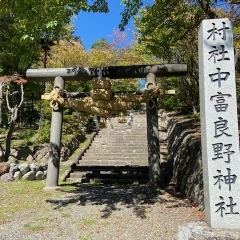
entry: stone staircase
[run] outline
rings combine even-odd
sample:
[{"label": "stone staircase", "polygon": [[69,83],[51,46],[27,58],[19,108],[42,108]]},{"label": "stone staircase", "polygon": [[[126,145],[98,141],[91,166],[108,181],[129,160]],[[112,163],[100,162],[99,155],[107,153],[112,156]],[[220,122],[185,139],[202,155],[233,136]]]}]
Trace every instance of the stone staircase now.
[{"label": "stone staircase", "polygon": [[[103,182],[134,183],[132,182],[144,183],[148,182],[148,161],[146,113],[142,114],[138,112],[134,114],[132,123],[118,123],[118,117],[109,118],[107,121],[107,128],[100,130],[94,139],[90,147],[78,161],[74,166],[70,175],[67,179],[68,181],[81,182],[88,182],[94,179]],[[166,159],[166,152],[167,148],[166,143],[166,133],[164,126],[160,127],[161,144],[161,159]],[[128,120],[127,115],[125,120]]]}]

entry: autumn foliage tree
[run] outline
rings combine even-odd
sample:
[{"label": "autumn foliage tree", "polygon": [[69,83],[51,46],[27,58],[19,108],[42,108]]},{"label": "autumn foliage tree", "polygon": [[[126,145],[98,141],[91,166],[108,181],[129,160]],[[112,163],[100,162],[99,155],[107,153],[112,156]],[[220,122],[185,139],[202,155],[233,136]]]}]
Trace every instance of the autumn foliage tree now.
[{"label": "autumn foliage tree", "polygon": [[[88,54],[88,65],[97,67],[102,66],[124,66],[131,65],[152,64],[159,63],[158,59],[153,56],[147,54],[143,54],[136,50],[136,42],[128,40],[127,32],[122,32],[118,30],[114,29],[110,35],[111,39],[109,43],[104,39],[99,39],[93,44],[91,49]],[[113,88],[115,91],[126,90],[130,91],[131,90],[136,90],[138,87],[138,79],[119,79],[113,81]]]}]

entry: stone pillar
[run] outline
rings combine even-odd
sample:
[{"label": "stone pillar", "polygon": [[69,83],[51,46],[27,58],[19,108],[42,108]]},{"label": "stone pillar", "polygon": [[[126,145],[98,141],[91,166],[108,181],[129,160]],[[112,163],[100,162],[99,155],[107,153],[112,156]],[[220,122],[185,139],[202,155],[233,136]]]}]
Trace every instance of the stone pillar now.
[{"label": "stone pillar", "polygon": [[238,119],[237,112],[236,89],[233,38],[233,34],[230,20],[226,18],[218,19],[203,20],[199,32],[199,77],[200,95],[201,127],[202,157],[204,192],[205,219],[211,228],[233,229],[240,229],[240,196],[239,192],[240,186],[240,172],[239,149]]},{"label": "stone pillar", "polygon": [[[160,188],[160,151],[159,138],[158,117],[157,104],[157,100],[155,97],[154,99],[147,103],[146,109],[147,119],[147,131],[148,149],[148,153],[149,175],[149,186],[153,189]],[[156,78],[154,74],[150,73],[147,75],[147,79],[146,86],[149,89],[153,88],[156,84]]]},{"label": "stone pillar", "polygon": [[[59,174],[60,161],[61,141],[62,128],[63,112],[63,107],[57,103],[55,102],[53,105],[52,115],[51,126],[50,140],[49,155],[48,163],[47,178],[45,190],[55,190],[59,188],[58,184]],[[56,77],[54,83],[54,91],[59,92],[59,91],[64,89],[64,80],[60,77]]]}]

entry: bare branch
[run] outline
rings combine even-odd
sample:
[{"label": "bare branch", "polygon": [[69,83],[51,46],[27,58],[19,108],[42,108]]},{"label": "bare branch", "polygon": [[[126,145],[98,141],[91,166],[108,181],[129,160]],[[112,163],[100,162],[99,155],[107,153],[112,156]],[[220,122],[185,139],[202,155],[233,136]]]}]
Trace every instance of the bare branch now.
[{"label": "bare branch", "polygon": [[207,15],[209,19],[214,19],[218,16],[213,12],[215,11],[212,11],[211,7],[208,2],[207,0],[197,0],[199,4],[203,10],[206,15]]},{"label": "bare branch", "polygon": [[12,112],[12,109],[9,104],[9,85],[7,85],[6,97],[6,101],[7,107],[10,112]]},{"label": "bare branch", "polygon": [[22,83],[21,85],[21,100],[18,106],[18,108],[22,105],[24,96],[23,85]]},{"label": "bare branch", "polygon": [[235,0],[231,1],[232,0],[228,1],[230,4],[240,4],[240,0],[237,0],[233,1]]},{"label": "bare branch", "polygon": [[14,92],[8,94],[11,96],[12,96],[18,93],[18,91],[14,91]]}]

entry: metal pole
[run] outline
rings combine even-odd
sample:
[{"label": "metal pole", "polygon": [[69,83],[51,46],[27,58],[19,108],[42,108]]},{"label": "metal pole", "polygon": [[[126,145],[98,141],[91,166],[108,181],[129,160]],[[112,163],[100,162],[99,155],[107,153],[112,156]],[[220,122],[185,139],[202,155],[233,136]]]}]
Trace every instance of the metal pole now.
[{"label": "metal pole", "polygon": [[[45,190],[54,190],[59,189],[58,183],[59,175],[60,159],[61,141],[62,129],[63,111],[63,107],[56,103],[55,104],[52,111],[51,129],[50,138],[50,143],[49,156],[48,163],[47,178]],[[59,91],[64,89],[64,80],[60,77],[56,77],[54,83],[54,91],[59,92]]]},{"label": "metal pole", "polygon": [[[157,103],[157,99],[155,98],[146,104],[147,124],[147,131],[148,149],[148,153],[149,175],[149,186],[153,189],[161,188],[160,187],[160,154],[159,135],[158,120]],[[147,78],[146,87],[149,89],[153,88],[156,84],[156,78],[154,74],[150,72],[147,76]]]}]

